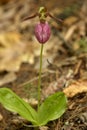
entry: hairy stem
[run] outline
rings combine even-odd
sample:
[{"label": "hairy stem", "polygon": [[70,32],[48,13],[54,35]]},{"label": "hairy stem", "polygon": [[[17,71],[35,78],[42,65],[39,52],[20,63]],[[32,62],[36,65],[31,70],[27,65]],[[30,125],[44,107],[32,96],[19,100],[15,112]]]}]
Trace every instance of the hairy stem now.
[{"label": "hairy stem", "polygon": [[42,58],[43,48],[43,44],[41,44],[40,57],[40,66],[39,73],[38,86],[38,109],[39,109],[41,97],[41,78],[42,66]]}]

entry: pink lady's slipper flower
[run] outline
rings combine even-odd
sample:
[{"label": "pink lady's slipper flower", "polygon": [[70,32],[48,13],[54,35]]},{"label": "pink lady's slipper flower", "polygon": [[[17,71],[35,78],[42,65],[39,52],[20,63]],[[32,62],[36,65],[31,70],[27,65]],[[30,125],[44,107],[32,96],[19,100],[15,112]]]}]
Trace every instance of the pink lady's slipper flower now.
[{"label": "pink lady's slipper flower", "polygon": [[51,32],[50,29],[50,27],[46,21],[46,17],[48,16],[52,18],[57,21],[62,22],[61,20],[56,18],[49,13],[46,8],[47,7],[40,7],[38,12],[37,12],[33,15],[24,19],[23,21],[34,18],[37,16],[39,16],[40,23],[37,24],[35,28],[35,35],[36,37],[39,42],[39,43],[43,44],[49,40]]},{"label": "pink lady's slipper flower", "polygon": [[42,44],[46,43],[49,39],[50,37],[51,32],[50,27],[47,22],[43,23],[42,24],[41,22],[37,24],[35,28],[35,35],[38,41]]}]

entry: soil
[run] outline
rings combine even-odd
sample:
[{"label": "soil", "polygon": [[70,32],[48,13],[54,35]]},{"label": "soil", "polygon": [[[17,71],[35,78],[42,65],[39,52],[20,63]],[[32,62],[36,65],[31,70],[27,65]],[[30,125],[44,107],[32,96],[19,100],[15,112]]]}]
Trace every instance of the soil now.
[{"label": "soil", "polygon": [[[68,106],[66,111],[62,117],[57,120],[53,121],[54,122],[49,122],[47,125],[47,129],[52,130],[86,130],[87,128],[87,92],[81,92],[83,93],[79,93],[74,96],[70,98],[68,98]],[[23,64],[19,72],[17,73],[18,77],[16,81],[5,85],[8,87],[18,94],[21,97],[26,99],[33,98],[31,97],[35,98],[36,94],[36,88],[31,88],[30,88],[28,84],[28,88],[25,84],[25,86],[21,85],[28,80],[28,82],[31,76],[31,79],[35,76],[35,72],[34,71],[29,65],[25,64]],[[32,130],[35,128],[29,128],[29,127],[31,124],[25,120],[23,119],[18,115],[16,113],[12,113],[3,108],[4,107],[0,105],[0,112],[3,117],[3,118],[0,122],[0,130]],[[57,79],[55,74],[51,74],[50,73],[49,78],[48,75],[41,80],[43,81],[44,79],[44,83],[42,83],[43,88],[42,88],[44,91],[48,90],[44,88],[45,85],[50,84],[49,82],[53,83],[52,82],[56,80],[57,81],[59,80]],[[58,88],[57,92],[64,89],[62,85]],[[36,85],[36,81],[33,81],[33,82],[32,86],[34,87]],[[36,106],[36,104],[32,102],[33,105]],[[37,77],[37,72],[36,75]],[[27,87],[27,92],[26,90]],[[32,92],[33,94],[30,93]],[[25,71],[24,69],[25,67]],[[48,80],[46,79],[48,78]],[[48,92],[47,94],[49,94]],[[31,75],[30,74],[31,72]],[[46,94],[45,95],[46,97]]]},{"label": "soil", "polygon": [[[48,95],[52,95],[51,94],[59,91],[63,91],[70,86],[74,82],[79,82],[80,79],[82,83],[85,80],[87,80],[87,52],[84,52],[84,46],[82,51],[81,48],[77,46],[72,47],[72,43],[74,43],[77,41],[76,39],[84,38],[78,34],[78,30],[75,31],[75,32],[68,41],[69,44],[70,42],[70,46],[67,45],[67,42],[64,41],[64,38],[57,49],[55,48],[53,44],[53,50],[47,50],[47,58],[42,71],[42,77],[41,79],[42,83],[41,87],[42,97],[42,102]],[[67,96],[68,102],[67,109],[63,116],[58,119],[50,122],[45,126],[37,129],[42,130],[87,130],[87,91],[84,91],[80,90],[80,92],[78,92],[72,96]],[[39,63],[39,56],[35,56],[33,64],[27,63],[21,63],[20,69],[18,71],[14,72],[16,75],[16,80],[4,84],[0,86],[1,87],[7,87],[14,91],[18,95],[29,103],[36,109],[37,105],[37,89],[38,77],[39,67],[37,67]],[[20,117],[17,113],[13,113],[8,111],[0,104],[0,130],[35,130],[35,128],[31,127],[29,127],[33,125],[31,123],[27,121]],[[64,33],[68,26],[68,29],[72,26],[68,24],[65,17],[64,21],[65,23],[66,24],[61,27],[57,26],[60,31],[60,32]],[[56,39],[56,35],[58,35],[61,40],[61,36],[59,36],[56,31],[53,27],[54,26],[56,27],[57,25],[53,23],[52,27],[53,35],[52,39]],[[6,75],[10,72],[5,70],[0,72],[0,76]],[[22,31],[22,35],[24,35],[25,31],[26,31],[26,39],[28,35],[28,30],[24,30],[24,31],[19,29],[20,33]],[[49,9],[52,10],[52,3],[50,4],[46,3],[49,5]],[[87,37],[87,29],[84,36],[85,37]],[[50,57],[51,54],[52,62],[49,61]],[[76,21],[78,24],[78,20],[76,20],[75,24],[77,27]],[[32,34],[32,29],[30,29],[31,33],[30,38]],[[31,11],[34,6],[38,7],[32,4],[33,5],[31,9]],[[72,1],[72,2],[76,2],[78,1],[73,0]],[[5,8],[7,3],[8,6],[7,0],[6,2],[5,6]],[[54,3],[53,7],[57,6]],[[52,41],[55,43],[56,42],[57,44],[56,40]],[[54,51],[55,53],[54,58],[53,55]],[[53,11],[56,13],[55,8]],[[69,16],[65,16],[70,18],[70,14]],[[28,37],[28,39],[26,41],[30,39]],[[57,38],[58,42],[61,42],[58,40]],[[76,47],[78,48],[80,49],[76,49]],[[62,3],[63,2],[59,3],[62,4]]]}]

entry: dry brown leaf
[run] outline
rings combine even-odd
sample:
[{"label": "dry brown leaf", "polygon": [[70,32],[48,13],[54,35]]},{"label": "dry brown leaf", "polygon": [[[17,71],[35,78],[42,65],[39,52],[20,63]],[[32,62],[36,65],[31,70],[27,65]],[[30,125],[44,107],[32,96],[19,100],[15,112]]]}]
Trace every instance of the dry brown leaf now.
[{"label": "dry brown leaf", "polygon": [[77,27],[77,25],[75,24],[70,27],[65,35],[65,39],[66,41],[70,40],[70,39],[75,31]]},{"label": "dry brown leaf", "polygon": [[[22,62],[30,62],[28,63],[33,64],[34,62],[35,57],[40,55],[40,45],[36,40],[36,44],[34,41],[28,42],[25,41],[19,33],[13,32],[7,32],[9,33],[4,33],[0,34],[0,71],[5,71],[3,70],[10,71],[18,71]],[[49,58],[50,52],[48,52],[51,48],[54,52],[55,50],[54,43],[49,40],[48,44],[45,45],[43,54],[44,56],[48,56]],[[52,57],[54,54],[56,53],[52,54]],[[49,45],[50,43],[50,47]],[[47,58],[46,59],[47,61]]]},{"label": "dry brown leaf", "polygon": [[0,121],[4,120],[3,119],[3,117],[1,113],[0,114]]},{"label": "dry brown leaf", "polygon": [[77,17],[73,16],[68,17],[66,20],[65,18],[64,24],[70,26],[77,21]]},{"label": "dry brown leaf", "polygon": [[87,92],[87,80],[78,80],[80,81],[76,81],[66,88],[65,88],[63,92],[65,93],[67,97],[72,97],[79,93],[86,92]]},{"label": "dry brown leaf", "polygon": [[21,63],[23,60],[23,54],[25,53],[26,43],[25,45],[21,39],[21,37],[19,33],[11,32],[8,33],[4,33],[0,34],[0,71],[5,71],[3,70],[10,71],[18,71]]},{"label": "dry brown leaf", "polygon": [[17,77],[15,73],[14,72],[10,72],[8,73],[4,76],[1,77],[3,78],[0,78],[0,86],[13,81],[16,80]]},{"label": "dry brown leaf", "polygon": [[50,129],[46,126],[42,126],[41,125],[40,130],[47,130]]}]

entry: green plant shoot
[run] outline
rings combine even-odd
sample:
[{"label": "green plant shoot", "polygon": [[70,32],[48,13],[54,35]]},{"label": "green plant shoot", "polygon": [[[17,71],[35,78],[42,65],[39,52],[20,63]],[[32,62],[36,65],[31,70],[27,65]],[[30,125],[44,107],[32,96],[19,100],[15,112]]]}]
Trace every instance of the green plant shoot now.
[{"label": "green plant shoot", "polygon": [[39,12],[32,16],[24,19],[25,20],[27,20],[33,18],[37,16],[39,16],[40,20],[40,23],[36,25],[35,30],[35,35],[37,39],[41,45],[40,56],[40,67],[39,71],[38,88],[38,104],[37,111],[33,108],[27,103],[13,92],[13,91],[8,88],[0,88],[0,103],[8,110],[12,112],[16,112],[17,113],[24,118],[29,121],[34,125],[32,126],[41,126],[45,125],[50,121],[57,119],[62,116],[62,114],[66,111],[67,103],[67,99],[64,93],[62,92],[58,92],[50,96],[42,103],[41,102],[41,82],[42,64],[42,59],[43,49],[44,43],[46,43],[50,37],[50,28],[47,22],[46,21],[46,17],[49,16],[52,18],[55,18],[50,14],[48,13],[45,7],[40,7]]}]

